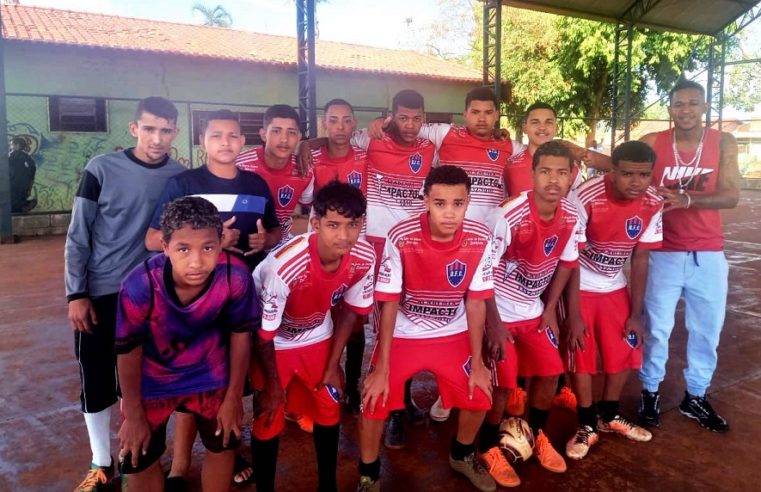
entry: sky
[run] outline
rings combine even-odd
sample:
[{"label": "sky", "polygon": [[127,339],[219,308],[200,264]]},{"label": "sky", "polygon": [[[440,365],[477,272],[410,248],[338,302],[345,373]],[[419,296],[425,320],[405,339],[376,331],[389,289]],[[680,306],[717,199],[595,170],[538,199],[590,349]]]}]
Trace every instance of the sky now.
[{"label": "sky", "polygon": [[[421,32],[435,20],[437,0],[329,0],[316,6],[316,21],[320,39],[390,48],[412,49]],[[233,28],[249,31],[291,36],[296,36],[296,10],[293,0],[90,0],[20,0],[23,5],[41,6],[186,23],[201,23],[202,15],[192,12],[192,5],[199,3],[212,8],[220,4],[230,13],[233,20]]]}]

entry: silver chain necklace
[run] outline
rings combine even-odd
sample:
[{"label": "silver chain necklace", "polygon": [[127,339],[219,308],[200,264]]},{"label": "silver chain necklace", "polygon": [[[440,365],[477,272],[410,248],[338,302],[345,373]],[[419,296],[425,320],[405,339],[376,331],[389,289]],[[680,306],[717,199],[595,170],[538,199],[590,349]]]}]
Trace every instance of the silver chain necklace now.
[{"label": "silver chain necklace", "polygon": [[[697,167],[700,161],[702,155],[705,133],[706,133],[704,128],[699,143],[694,156],[689,162],[684,162],[679,153],[677,148],[676,137],[676,132],[672,131],[672,148],[674,156],[674,161],[677,168],[676,176],[678,176],[680,192],[684,193],[684,191],[694,178],[696,174]],[[684,173],[686,174],[693,168],[689,178],[685,183],[680,175],[679,170],[683,167],[687,168]]]}]

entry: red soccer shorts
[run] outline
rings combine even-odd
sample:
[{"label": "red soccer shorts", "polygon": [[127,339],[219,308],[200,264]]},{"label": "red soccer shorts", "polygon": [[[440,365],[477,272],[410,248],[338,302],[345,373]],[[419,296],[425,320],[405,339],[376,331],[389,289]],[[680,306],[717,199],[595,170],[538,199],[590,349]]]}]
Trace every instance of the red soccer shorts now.
[{"label": "red soccer shorts", "polygon": [[581,292],[580,308],[583,321],[587,329],[587,334],[584,338],[585,350],[566,351],[565,355],[568,372],[583,374],[594,374],[598,371],[597,360],[598,351],[602,360],[603,372],[607,374],[615,374],[623,371],[640,368],[642,361],[642,351],[641,346],[636,349],[622,336],[625,324],[630,315],[631,310],[629,294],[626,287],[609,293],[601,293]]},{"label": "red soccer shorts", "polygon": [[[492,407],[487,395],[476,387],[472,401],[469,397],[468,381],[471,368],[471,355],[469,337],[467,332],[449,336],[424,339],[413,339],[393,338],[391,346],[389,377],[389,392],[386,407],[378,401],[374,413],[363,407],[363,417],[376,420],[385,420],[390,412],[404,408],[404,387],[407,380],[417,373],[426,370],[432,372],[436,378],[440,396],[443,401],[444,408],[457,408],[470,411],[486,411]],[[371,371],[377,359],[377,349],[373,353]]]},{"label": "red soccer shorts", "polygon": [[[276,364],[280,382],[286,394],[286,402],[277,409],[271,424],[267,425],[267,418],[253,418],[252,433],[258,440],[269,440],[279,435],[285,424],[284,414],[287,407],[289,412],[310,417],[319,425],[330,426],[338,424],[340,419],[340,395],[337,389],[328,386],[315,390],[323,378],[332,343],[332,338],[308,346],[276,351]],[[256,367],[252,383],[255,388],[260,389],[264,386],[263,373]]]},{"label": "red soccer shorts", "polygon": [[503,327],[511,333],[514,339],[514,343],[506,342],[504,359],[494,365],[493,375],[495,386],[503,388],[515,388],[517,384],[517,376],[528,377],[532,376],[549,377],[556,376],[563,373],[563,365],[558,348],[558,341],[549,328],[539,331],[541,318],[535,318],[530,320],[517,322],[503,322]]}]

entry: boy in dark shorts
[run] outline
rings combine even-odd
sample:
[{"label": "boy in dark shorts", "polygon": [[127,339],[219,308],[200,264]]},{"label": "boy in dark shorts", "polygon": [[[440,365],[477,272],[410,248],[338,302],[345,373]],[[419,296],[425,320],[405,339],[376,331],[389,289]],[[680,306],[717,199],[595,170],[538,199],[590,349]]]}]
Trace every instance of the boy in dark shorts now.
[{"label": "boy in dark shorts", "polygon": [[229,488],[234,462],[233,448],[238,447],[243,414],[242,403],[243,384],[250,357],[250,338],[261,322],[252,280],[244,262],[222,250],[222,223],[217,210],[211,203],[199,197],[183,197],[167,206],[161,220],[163,255],[158,255],[137,266],[125,279],[120,290],[116,332],[119,378],[122,394],[122,423],[120,431],[120,470],[133,490],[163,492],[164,480],[159,460],[165,449],[166,425],[172,413],[178,409],[193,414],[203,443],[207,450],[202,473],[203,491],[225,491]]}]

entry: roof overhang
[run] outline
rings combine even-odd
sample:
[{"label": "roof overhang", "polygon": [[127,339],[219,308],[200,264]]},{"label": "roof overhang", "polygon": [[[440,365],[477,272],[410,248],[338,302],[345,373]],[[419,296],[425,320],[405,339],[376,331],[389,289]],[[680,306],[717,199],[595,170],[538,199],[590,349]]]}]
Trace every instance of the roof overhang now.
[{"label": "roof overhang", "polygon": [[599,21],[615,23],[621,22],[662,31],[672,31],[715,36],[731,23],[758,4],[759,0],[564,0],[502,0],[503,5]]}]

